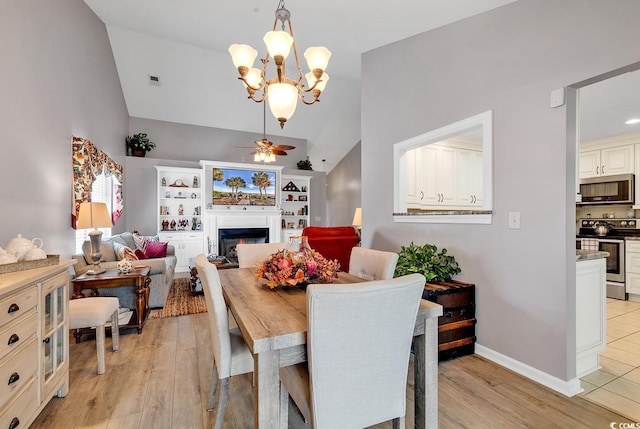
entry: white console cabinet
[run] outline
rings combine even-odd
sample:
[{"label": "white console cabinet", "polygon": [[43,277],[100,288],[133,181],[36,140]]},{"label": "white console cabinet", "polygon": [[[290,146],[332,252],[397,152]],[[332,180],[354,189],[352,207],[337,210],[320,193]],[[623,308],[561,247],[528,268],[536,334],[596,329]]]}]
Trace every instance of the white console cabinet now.
[{"label": "white console cabinet", "polygon": [[53,396],[65,397],[69,388],[68,299],[70,274],[68,269],[75,261],[63,261],[57,265],[5,274],[0,274],[0,379],[5,380],[0,386],[0,427],[28,428]]}]

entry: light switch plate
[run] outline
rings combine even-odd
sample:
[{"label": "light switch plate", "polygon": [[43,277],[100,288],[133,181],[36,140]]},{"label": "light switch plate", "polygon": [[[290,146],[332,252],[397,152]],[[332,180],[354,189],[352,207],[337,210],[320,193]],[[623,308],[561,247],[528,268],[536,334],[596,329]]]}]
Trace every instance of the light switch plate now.
[{"label": "light switch plate", "polygon": [[512,229],[520,229],[520,212],[510,212],[509,215],[509,228]]}]

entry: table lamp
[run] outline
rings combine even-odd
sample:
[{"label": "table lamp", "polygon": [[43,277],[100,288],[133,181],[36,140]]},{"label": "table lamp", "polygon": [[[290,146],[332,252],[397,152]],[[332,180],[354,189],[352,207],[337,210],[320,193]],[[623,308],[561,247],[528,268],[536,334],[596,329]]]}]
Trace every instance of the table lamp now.
[{"label": "table lamp", "polygon": [[102,256],[100,248],[102,232],[97,228],[103,228],[112,227],[111,217],[105,203],[95,202],[97,203],[87,202],[80,205],[76,227],[79,229],[84,229],[95,228],[89,234],[91,249],[90,257],[93,262],[93,269],[87,271],[87,274],[95,275],[107,271],[99,265],[100,260]]},{"label": "table lamp", "polygon": [[358,235],[361,239],[362,221],[362,212],[361,208],[356,208],[353,219],[352,224],[352,225],[356,226],[357,231]]}]

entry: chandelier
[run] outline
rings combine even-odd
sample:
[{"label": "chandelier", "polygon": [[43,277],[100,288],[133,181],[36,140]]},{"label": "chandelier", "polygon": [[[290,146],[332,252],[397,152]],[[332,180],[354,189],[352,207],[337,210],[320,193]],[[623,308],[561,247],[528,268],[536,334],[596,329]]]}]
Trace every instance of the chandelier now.
[{"label": "chandelier", "polygon": [[[263,39],[267,48],[267,52],[262,62],[262,69],[254,68],[253,64],[257,56],[257,51],[247,44],[232,44],[229,49],[234,65],[240,74],[239,78],[243,83],[249,94],[249,98],[257,102],[268,101],[271,112],[280,123],[282,129],[286,121],[293,115],[299,98],[303,103],[309,105],[319,101],[320,96],[330,78],[325,72],[331,53],[326,47],[309,47],[304,53],[310,72],[303,76],[300,66],[290,18],[290,12],[285,8],[284,0],[280,0],[276,12],[272,31],[267,32]],[[298,74],[297,79],[287,77],[285,71],[285,60],[290,51],[292,46]],[[270,56],[276,65],[276,75],[270,79],[265,75]],[[281,21],[281,31],[276,31],[278,21]],[[305,99],[305,93],[311,93],[311,100]],[[256,97],[256,92],[263,90],[261,96]],[[285,27],[285,21],[288,25],[288,34]],[[306,77],[307,87],[302,81]]]}]

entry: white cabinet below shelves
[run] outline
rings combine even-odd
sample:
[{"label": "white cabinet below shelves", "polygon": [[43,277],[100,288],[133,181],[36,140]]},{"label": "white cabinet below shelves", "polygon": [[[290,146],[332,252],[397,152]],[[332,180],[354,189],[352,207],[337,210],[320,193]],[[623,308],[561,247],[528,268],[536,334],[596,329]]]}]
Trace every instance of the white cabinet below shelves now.
[{"label": "white cabinet below shelves", "polygon": [[175,247],[176,260],[177,259],[175,271],[178,272],[188,272],[190,268],[190,258],[194,258],[199,254],[204,252],[204,235],[201,231],[191,232],[167,232],[159,231],[158,234],[160,241],[167,242]]}]

